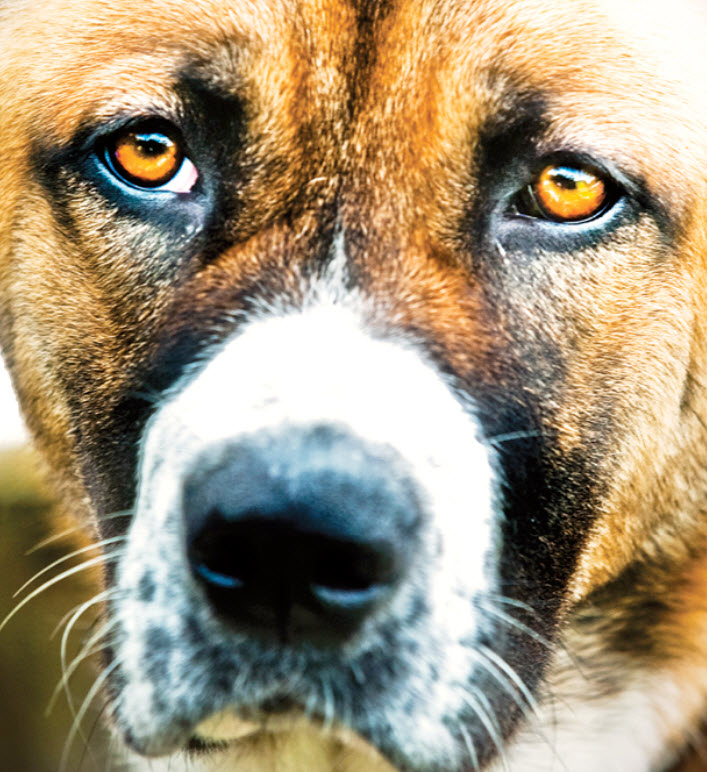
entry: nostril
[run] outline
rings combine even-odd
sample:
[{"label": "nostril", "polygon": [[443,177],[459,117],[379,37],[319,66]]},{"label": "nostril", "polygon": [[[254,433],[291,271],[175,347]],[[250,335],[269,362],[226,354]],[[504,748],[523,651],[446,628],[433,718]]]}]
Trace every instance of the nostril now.
[{"label": "nostril", "polygon": [[327,551],[320,554],[312,571],[309,590],[322,609],[335,614],[346,614],[351,615],[362,614],[373,608],[387,596],[396,579],[396,572],[393,555],[383,544],[375,548],[367,545],[339,542],[331,545]]},{"label": "nostril", "polygon": [[348,634],[357,623],[388,596],[399,574],[394,551],[386,544],[363,543],[357,540],[335,538],[329,534],[298,529],[296,512],[284,520],[250,513],[248,517],[233,522],[216,511],[207,518],[200,531],[191,539],[189,558],[193,573],[200,580],[216,612],[243,628],[258,627],[281,632],[285,625],[310,637],[313,629],[322,627],[326,617],[331,618],[332,626],[325,625],[328,637],[332,637],[334,624],[340,633]]},{"label": "nostril", "polygon": [[334,588],[322,585],[313,584],[310,588],[313,596],[318,602],[321,609],[328,611],[335,615],[354,615],[363,614],[372,609],[386,598],[390,590],[390,585],[370,585],[365,588],[355,590]]},{"label": "nostril", "polygon": [[242,580],[236,577],[223,572],[212,570],[206,561],[197,557],[193,562],[194,570],[197,575],[208,583],[221,588],[228,589],[241,589],[244,585]]},{"label": "nostril", "polygon": [[379,584],[392,582],[394,578],[394,561],[392,555],[383,544],[375,546],[332,539],[315,557],[311,572],[311,581],[313,585],[341,592],[364,592]]},{"label": "nostril", "polygon": [[238,529],[215,513],[205,521],[204,526],[191,542],[189,559],[195,573],[209,584],[225,589],[240,589],[255,580],[258,567],[257,553],[254,551],[253,534],[247,523],[242,523]]}]

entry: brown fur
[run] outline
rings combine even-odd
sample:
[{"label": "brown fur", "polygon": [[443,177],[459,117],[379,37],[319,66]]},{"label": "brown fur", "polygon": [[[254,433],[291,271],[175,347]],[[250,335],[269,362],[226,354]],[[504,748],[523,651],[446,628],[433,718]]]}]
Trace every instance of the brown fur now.
[{"label": "brown fur", "polygon": [[[539,0],[465,2],[421,0],[360,4],[343,0],[300,0],[167,3],[110,3],[97,0],[48,0],[39,4],[12,0],[0,6],[0,190],[0,340],[33,433],[66,500],[89,523],[111,500],[101,500],[102,461],[91,467],[105,435],[114,442],[114,414],[158,358],[165,341],[215,325],[239,292],[267,273],[272,296],[292,291],[320,240],[323,214],[338,207],[343,227],[357,233],[357,281],[380,306],[378,326],[414,329],[446,369],[489,390],[520,386],[528,362],[550,347],[565,372],[560,382],[540,373],[521,387],[542,400],[541,428],[557,437],[558,454],[591,453],[598,504],[588,528],[576,536],[577,558],[558,553],[557,568],[575,560],[561,605],[576,623],[566,635],[569,642],[614,638],[613,656],[660,666],[697,691],[673,740],[678,748],[702,717],[707,689],[707,588],[704,517],[707,494],[707,67],[704,54],[707,22],[701,3],[576,0],[570,6]],[[69,143],[84,123],[112,115],[115,106],[174,111],[173,80],[185,67],[245,104],[246,141],[232,172],[242,178],[225,245],[207,260],[146,262],[139,250],[161,254],[160,236],[147,226],[136,233],[76,179],[60,178],[71,194],[59,205],[41,178],[50,156]],[[517,266],[516,256],[498,251],[492,291],[472,235],[486,161],[478,155],[482,137],[516,116],[520,102],[543,102],[542,147],[591,148],[643,184],[655,207],[607,242]],[[493,292],[511,299],[501,307]]]}]

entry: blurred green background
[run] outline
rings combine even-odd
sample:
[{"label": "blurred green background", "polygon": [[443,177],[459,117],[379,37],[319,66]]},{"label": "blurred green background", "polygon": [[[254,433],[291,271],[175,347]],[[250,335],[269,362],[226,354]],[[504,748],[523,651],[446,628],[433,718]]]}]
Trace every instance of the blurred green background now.
[{"label": "blurred green background", "polygon": [[[97,574],[79,572],[41,593],[17,613],[0,632],[0,771],[5,772],[57,772],[73,719],[66,697],[62,692],[50,714],[45,715],[55,687],[61,678],[60,659],[61,631],[51,635],[65,615],[95,592]],[[34,456],[27,448],[0,448],[0,619],[4,619],[20,599],[61,570],[78,564],[82,556],[62,564],[41,577],[16,598],[12,595],[38,571],[82,545],[79,533],[68,535],[42,548],[29,552],[52,534],[70,527],[65,521],[56,522],[51,500],[41,481]],[[69,771],[102,772],[107,769],[105,732],[96,722],[103,701],[99,696],[83,723],[83,733],[90,738],[90,753],[80,737],[75,739],[67,766]],[[96,675],[95,665],[87,661],[77,671],[70,683],[74,702],[80,706]],[[91,614],[80,620],[70,639],[69,657],[76,653],[91,631]]]}]

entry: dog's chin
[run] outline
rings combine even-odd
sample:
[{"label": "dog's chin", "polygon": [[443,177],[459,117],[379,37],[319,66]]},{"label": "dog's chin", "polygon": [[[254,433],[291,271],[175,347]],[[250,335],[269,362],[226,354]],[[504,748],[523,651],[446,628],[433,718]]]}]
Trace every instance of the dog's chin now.
[{"label": "dog's chin", "polygon": [[230,710],[224,710],[212,715],[198,724],[193,733],[190,746],[218,756],[225,754],[257,758],[258,769],[279,769],[284,758],[289,758],[290,769],[310,768],[315,772],[319,769],[367,770],[371,772],[394,772],[392,768],[374,748],[353,731],[337,723],[329,724],[308,717],[296,710],[275,714],[264,714],[256,718],[245,718]]}]

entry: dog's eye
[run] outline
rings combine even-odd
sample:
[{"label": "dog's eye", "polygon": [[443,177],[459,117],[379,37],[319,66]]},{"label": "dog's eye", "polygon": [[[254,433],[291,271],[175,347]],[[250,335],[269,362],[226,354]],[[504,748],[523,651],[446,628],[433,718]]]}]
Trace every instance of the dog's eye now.
[{"label": "dog's eye", "polygon": [[551,164],[545,167],[535,179],[521,194],[516,203],[518,214],[549,220],[560,223],[580,223],[594,219],[608,209],[612,201],[612,186],[609,180],[600,172],[589,167]]},{"label": "dog's eye", "polygon": [[121,179],[138,188],[186,193],[192,189],[198,176],[195,166],[185,154],[178,133],[165,126],[150,124],[143,124],[138,126],[125,129],[113,135],[106,144],[105,149],[106,162],[111,171]]}]

